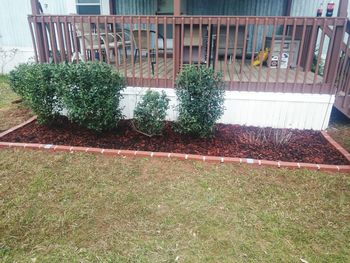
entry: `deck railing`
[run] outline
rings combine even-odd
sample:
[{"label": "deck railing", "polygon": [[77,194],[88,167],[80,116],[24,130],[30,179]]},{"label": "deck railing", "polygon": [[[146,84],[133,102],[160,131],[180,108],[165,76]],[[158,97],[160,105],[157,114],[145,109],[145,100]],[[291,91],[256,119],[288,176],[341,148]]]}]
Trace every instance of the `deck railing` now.
[{"label": "deck railing", "polygon": [[347,22],[346,32],[341,47],[340,61],[339,66],[337,71],[336,86],[336,100],[335,104],[337,108],[345,114],[350,117],[350,19]]},{"label": "deck railing", "polygon": [[[202,64],[222,72],[227,89],[242,91],[264,91],[333,94],[336,80],[336,71],[349,72],[341,56],[336,44],[342,39],[347,26],[345,18],[256,17],[237,17],[141,16],[60,16],[37,15],[28,17],[33,40],[36,60],[42,63],[74,62],[99,60],[111,64],[126,77],[128,84],[134,86],[173,87],[177,74],[185,64]],[[342,73],[336,85],[349,87],[349,76]],[[350,55],[347,48],[344,52],[344,46],[349,47],[348,43],[342,46],[342,54]],[[269,51],[264,54],[266,47]]]}]

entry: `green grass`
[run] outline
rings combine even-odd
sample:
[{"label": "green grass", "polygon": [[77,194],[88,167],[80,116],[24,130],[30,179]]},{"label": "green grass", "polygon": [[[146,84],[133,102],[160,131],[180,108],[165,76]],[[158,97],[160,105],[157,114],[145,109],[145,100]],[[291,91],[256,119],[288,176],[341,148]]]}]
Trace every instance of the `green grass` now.
[{"label": "green grass", "polygon": [[175,262],[177,258],[179,262],[300,262],[300,257],[312,262],[348,262],[350,258],[350,179],[348,175],[273,169],[251,169],[246,166],[224,165],[212,165],[196,162],[118,158],[110,158],[86,154],[50,154],[32,151],[2,150],[0,154],[1,202],[0,231],[2,262],[29,262],[32,258],[40,262],[97,262]]},{"label": "green grass", "polygon": [[12,103],[15,101],[20,99],[10,88],[8,78],[6,75],[0,75],[0,128],[0,132],[8,129],[30,118],[32,115],[29,109],[22,103]]},{"label": "green grass", "polygon": [[[211,165],[199,162],[152,159],[113,158],[87,154],[50,154],[36,151],[0,150],[0,262],[300,262],[300,258],[313,262],[350,262],[350,176],[343,174],[332,174],[301,170],[267,169],[253,169],[247,166],[231,165]],[[18,124],[31,114],[23,106],[10,103],[18,98],[10,91],[5,77],[0,83],[1,90],[0,103],[0,127]]]}]

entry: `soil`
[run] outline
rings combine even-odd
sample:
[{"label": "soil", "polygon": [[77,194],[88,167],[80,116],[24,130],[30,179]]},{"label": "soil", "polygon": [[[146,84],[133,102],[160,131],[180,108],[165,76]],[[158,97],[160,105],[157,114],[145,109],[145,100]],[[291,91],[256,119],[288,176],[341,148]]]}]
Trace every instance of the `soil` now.
[{"label": "soil", "polygon": [[323,137],[320,132],[307,130],[293,130],[250,127],[235,125],[217,124],[213,138],[206,139],[180,134],[173,131],[171,122],[167,122],[162,136],[148,137],[137,132],[132,127],[131,122],[127,120],[121,121],[116,129],[99,134],[69,122],[66,118],[62,118],[55,125],[47,126],[40,125],[35,121],[3,137],[0,141],[36,143],[73,146],[94,147],[109,149],[120,149],[195,154],[210,156],[249,158],[279,161],[302,162],[322,164],[345,165],[350,163]]}]

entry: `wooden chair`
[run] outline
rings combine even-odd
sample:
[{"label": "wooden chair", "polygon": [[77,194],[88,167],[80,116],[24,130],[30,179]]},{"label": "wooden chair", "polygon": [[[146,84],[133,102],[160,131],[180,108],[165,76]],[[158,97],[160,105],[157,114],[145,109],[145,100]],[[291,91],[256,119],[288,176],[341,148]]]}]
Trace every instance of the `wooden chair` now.
[{"label": "wooden chair", "polygon": [[[131,49],[131,38],[126,29],[124,33],[120,32],[115,33],[115,34],[111,32],[107,34],[103,34],[102,37],[104,43],[107,47],[107,42],[108,44],[108,50],[111,51],[112,49],[112,53],[115,53],[115,49],[120,50],[124,50],[127,59],[128,55],[128,51]],[[118,54],[114,54],[115,56],[118,55],[118,61],[120,64],[121,58],[121,52],[116,51],[118,52]],[[124,42],[123,39],[123,35],[124,37]]]}]

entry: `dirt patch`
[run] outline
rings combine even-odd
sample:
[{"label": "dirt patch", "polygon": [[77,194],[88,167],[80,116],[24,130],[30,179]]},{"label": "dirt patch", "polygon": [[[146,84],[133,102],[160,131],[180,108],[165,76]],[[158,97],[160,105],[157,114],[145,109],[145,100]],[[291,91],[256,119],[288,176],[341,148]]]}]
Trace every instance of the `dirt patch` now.
[{"label": "dirt patch", "polygon": [[49,126],[44,126],[34,122],[11,133],[3,137],[0,141],[15,142],[25,142],[49,144],[94,147],[109,149],[120,149],[167,152],[229,157],[249,158],[282,161],[315,163],[320,164],[346,165],[350,163],[317,131],[285,130],[278,129],[249,127],[234,125],[217,124],[215,128],[215,136],[208,139],[203,139],[191,136],[186,136],[173,132],[171,121],[167,123],[163,135],[150,138],[138,133],[132,129],[130,121],[121,121],[117,129],[107,132],[99,134],[69,122],[66,118],[61,118],[55,125]]}]

